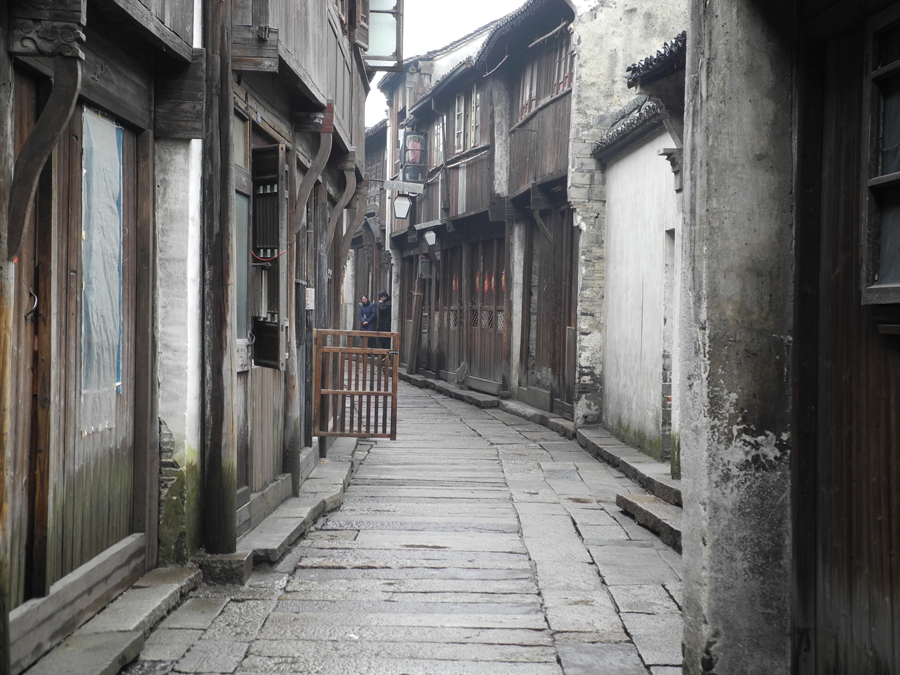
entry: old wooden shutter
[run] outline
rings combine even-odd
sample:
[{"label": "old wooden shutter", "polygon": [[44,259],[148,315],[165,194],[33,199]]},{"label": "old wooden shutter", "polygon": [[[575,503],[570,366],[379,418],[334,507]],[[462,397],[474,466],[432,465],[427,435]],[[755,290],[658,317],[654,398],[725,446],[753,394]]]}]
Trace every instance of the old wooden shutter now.
[{"label": "old wooden shutter", "polygon": [[369,49],[369,0],[355,0],[355,6],[353,10],[351,33],[351,40],[365,51]]},{"label": "old wooden shutter", "polygon": [[286,248],[287,206],[285,146],[280,144],[255,148],[252,153],[253,207],[251,242],[253,272],[251,287],[251,304],[253,344],[252,355],[254,365],[283,370],[286,351],[286,283],[287,267]]}]

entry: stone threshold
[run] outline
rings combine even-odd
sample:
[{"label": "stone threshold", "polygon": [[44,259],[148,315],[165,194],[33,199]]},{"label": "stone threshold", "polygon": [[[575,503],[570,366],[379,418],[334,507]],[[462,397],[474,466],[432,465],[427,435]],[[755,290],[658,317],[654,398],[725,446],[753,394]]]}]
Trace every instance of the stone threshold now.
[{"label": "stone threshold", "polygon": [[463,388],[445,381],[431,378],[418,374],[408,374],[405,369],[401,368],[398,373],[400,379],[419,388],[426,388],[434,390],[447,396],[470,404],[480,408],[498,408],[501,400],[499,397]]},{"label": "stone threshold", "polygon": [[29,675],[58,675],[62,673],[77,673],[81,675],[115,675],[139,654],[147,637],[169,612],[180,606],[190,592],[200,585],[201,571],[191,568],[158,568],[141,577],[131,588],[123,593],[62,643],[50,651],[25,672]]}]

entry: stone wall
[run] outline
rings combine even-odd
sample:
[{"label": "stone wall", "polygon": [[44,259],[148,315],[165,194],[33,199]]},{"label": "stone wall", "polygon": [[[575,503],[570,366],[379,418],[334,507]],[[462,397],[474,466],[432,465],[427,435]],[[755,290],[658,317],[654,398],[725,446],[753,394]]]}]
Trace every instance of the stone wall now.
[{"label": "stone wall", "polygon": [[684,673],[786,674],[790,672],[791,563],[790,420],[792,403],[791,342],[793,291],[793,164],[791,24],[783,18],[783,4],[768,0],[693,0],[688,35],[685,164],[685,234],[680,353],[683,367],[680,390],[684,521]]},{"label": "stone wall", "polygon": [[576,54],[576,68],[573,89],[568,182],[568,197],[575,209],[574,224],[582,230],[581,240],[577,320],[578,344],[574,418],[577,425],[595,424],[601,421],[606,270],[605,265],[606,194],[602,167],[591,155],[592,145],[608,130],[612,115],[635,95],[623,82],[627,66],[653,54],[686,27],[687,21],[687,0],[662,0],[654,3],[575,0],[577,14],[574,26],[573,44]]}]

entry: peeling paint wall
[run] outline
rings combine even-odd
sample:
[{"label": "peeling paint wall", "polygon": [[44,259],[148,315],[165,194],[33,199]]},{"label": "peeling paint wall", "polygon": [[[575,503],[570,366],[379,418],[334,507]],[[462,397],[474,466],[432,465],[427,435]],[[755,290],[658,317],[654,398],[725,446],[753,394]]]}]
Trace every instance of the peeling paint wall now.
[{"label": "peeling paint wall", "polygon": [[199,455],[201,431],[201,345],[200,184],[202,143],[198,141],[161,140],[156,142],[156,215],[158,244],[157,297],[159,312],[157,365],[159,386],[160,462],[160,565],[182,564],[200,545],[200,486]]},{"label": "peeling paint wall", "polygon": [[789,674],[790,670],[791,503],[790,498],[791,335],[793,316],[793,162],[791,26],[783,17],[783,3],[755,0],[692,0],[688,37],[685,163],[685,227],[682,328],[681,439],[684,509],[684,673]]},{"label": "peeling paint wall", "polygon": [[623,81],[627,66],[652,54],[687,26],[687,0],[663,0],[654,3],[574,0],[577,12],[573,40],[576,56],[575,80],[573,88],[568,187],[569,200],[576,209],[574,222],[582,231],[581,240],[577,321],[578,345],[574,418],[577,425],[599,423],[602,413],[604,355],[606,259],[606,193],[604,176],[598,162],[591,157],[592,146],[608,129],[613,114],[634,96]]}]

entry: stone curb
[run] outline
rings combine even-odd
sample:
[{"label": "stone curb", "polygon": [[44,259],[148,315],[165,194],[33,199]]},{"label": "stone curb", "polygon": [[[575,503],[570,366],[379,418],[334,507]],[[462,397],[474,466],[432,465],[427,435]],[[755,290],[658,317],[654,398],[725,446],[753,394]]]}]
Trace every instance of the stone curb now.
[{"label": "stone curb", "polygon": [[542,425],[571,440],[575,440],[576,432],[574,423],[566,419],[515,400],[501,400],[499,406],[501,410],[514,414],[528,420]]},{"label": "stone curb", "polygon": [[417,387],[431,389],[447,396],[470,404],[483,409],[499,407],[501,401],[498,397],[462,388],[444,381],[430,378],[420,375],[411,375],[400,369],[399,374],[400,379]]},{"label": "stone curb", "polygon": [[669,546],[680,554],[682,550],[682,535],[681,530],[682,508],[671,504],[652,495],[628,494],[622,493],[616,495],[616,505],[621,509],[634,517],[637,523],[657,534],[661,541]]},{"label": "stone curb", "polygon": [[352,459],[358,445],[356,438],[338,438],[301,486],[298,497],[285,500],[275,511],[239,540],[237,545],[238,551],[251,552],[254,560],[277,562],[294,542],[311,529],[318,518],[324,513],[338,508],[342,503],[344,493],[348,485],[352,469]]},{"label": "stone curb", "polygon": [[200,585],[202,578],[200,570],[185,568],[159,568],[146,574],[65,641],[48,653],[25,673],[29,675],[57,675],[61,673],[77,673],[81,675],[116,675],[119,670],[137,657],[144,645],[145,639],[167,614],[181,604],[189,593]]},{"label": "stone curb", "polygon": [[619,441],[603,427],[579,427],[576,436],[579,444],[593,455],[621,471],[626,476],[656,497],[675,506],[682,507],[681,481],[667,476],[668,466]]}]

